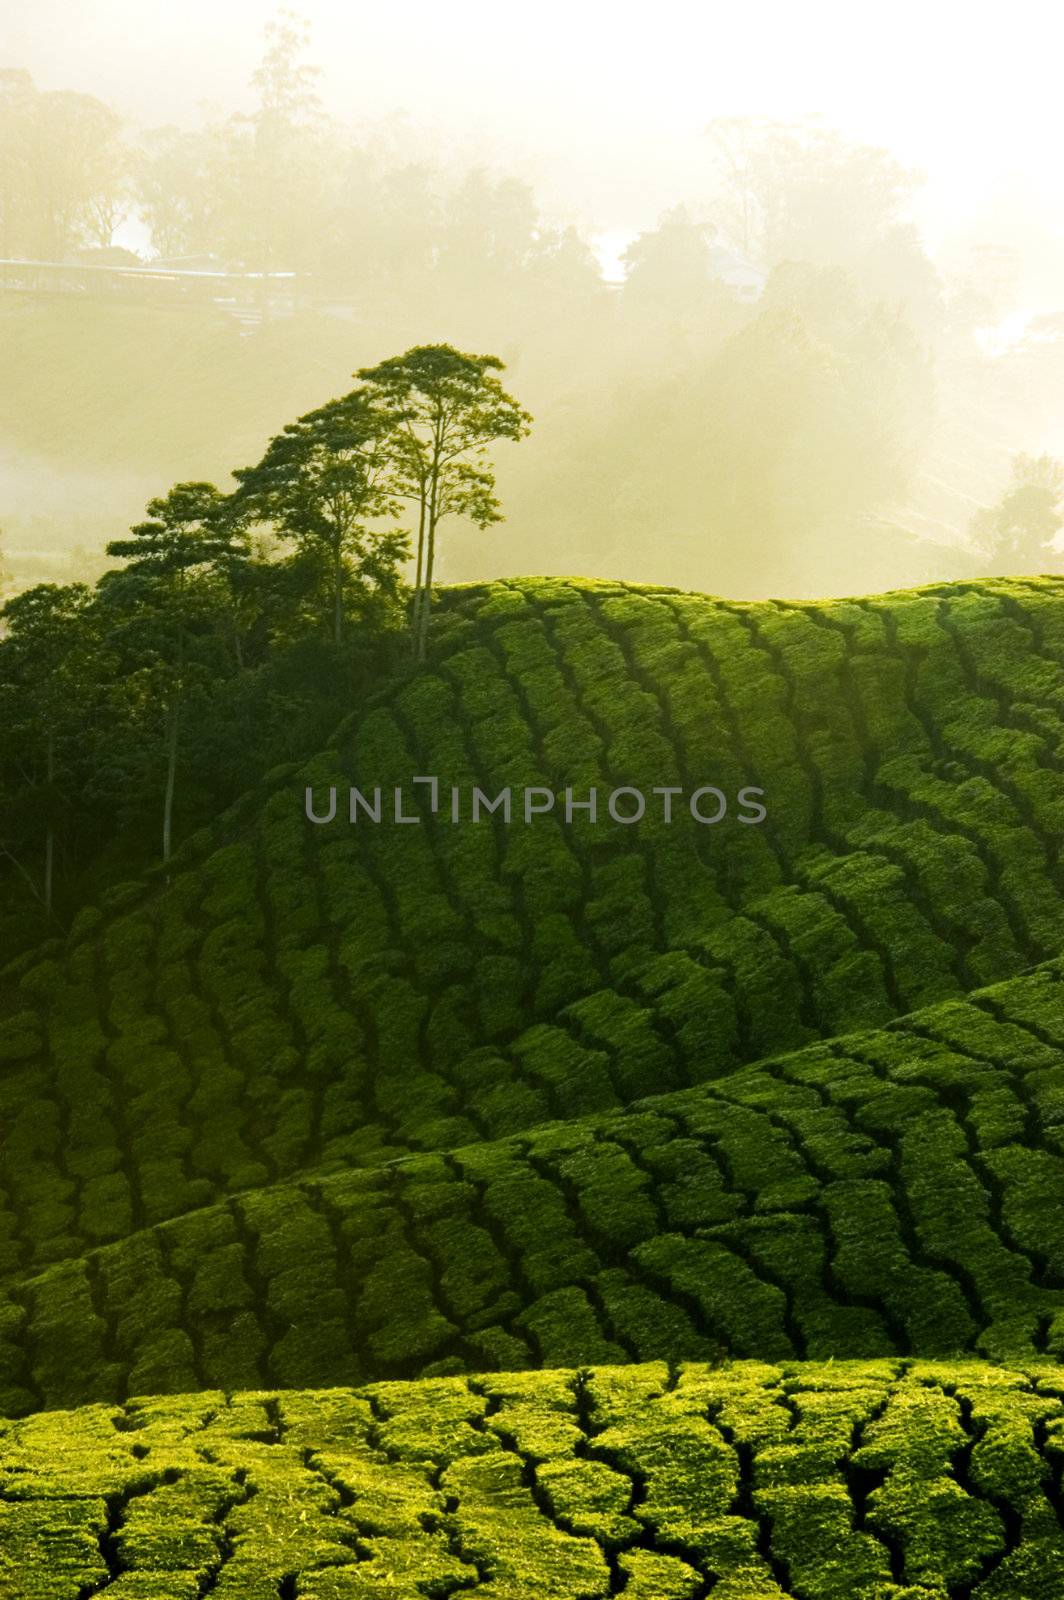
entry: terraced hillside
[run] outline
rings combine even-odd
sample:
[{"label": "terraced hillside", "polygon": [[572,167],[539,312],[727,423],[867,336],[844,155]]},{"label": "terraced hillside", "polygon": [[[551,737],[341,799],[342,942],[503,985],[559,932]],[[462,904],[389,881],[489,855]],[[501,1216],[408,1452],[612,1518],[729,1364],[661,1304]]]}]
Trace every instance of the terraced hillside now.
[{"label": "terraced hillside", "polygon": [[0,1478],[0,1579],[5,1594],[71,1600],[105,1591],[139,1600],[277,1600],[403,1600],[471,1593],[487,1600],[598,1600],[621,1592],[631,1600],[782,1600],[929,1600],[946,1595],[1001,1600],[1060,1595],[1064,1545],[1060,1524],[1064,1397],[1059,1368],[877,1362],[867,1363],[601,1368],[312,1392],[202,1394],[38,1416],[6,1429]]},{"label": "terraced hillside", "polygon": [[[170,888],[143,895],[126,914],[84,912],[68,942],[2,984],[0,1273],[30,1269],[297,1171],[345,1168],[414,1149],[447,1149],[558,1119],[613,1111],[639,1096],[707,1082],[749,1061],[891,1018],[1005,978],[1064,949],[1063,865],[1064,587],[1052,580],[955,588],[824,606],[735,605],[664,592],[546,581],[456,592],[442,615],[430,671],[396,677],[307,770],[283,773],[187,851]],[[426,814],[420,826],[306,823],[305,786],[403,784],[419,772],[494,794],[502,784],[593,785],[763,787],[770,816],[764,825],[601,821],[461,824]]]},{"label": "terraced hillside", "polygon": [[460,1372],[672,1360],[985,1356],[1021,1364],[1064,1356],[1064,971],[1057,965],[913,1015],[897,1023],[757,1064],[700,1087],[640,1101],[623,1111],[540,1126],[517,1136],[247,1191],[0,1287],[2,1409],[8,1413],[162,1391],[346,1384]]},{"label": "terraced hillside", "polygon": [[[422,1595],[693,1596],[1062,1597],[1056,1366],[1064,1352],[1064,865],[1064,582],[1000,581],[820,605],[742,604],[629,586],[540,580],[452,591],[425,671],[398,670],[306,768],[280,771],[179,855],[170,881],[120,887],[58,942],[0,974],[0,1412],[14,1418],[0,1442],[0,1564],[10,1547],[25,1595]],[[462,789],[761,789],[769,817],[759,826],[648,814],[635,825],[559,814],[457,825],[421,800],[419,824],[347,822],[343,795],[431,775]],[[546,1456],[491,1418],[527,1406],[555,1441]],[[305,788],[342,793],[337,819],[315,827],[303,811]],[[943,1514],[921,1521],[914,1507],[926,1489]],[[393,1449],[385,1423],[417,1415]]]}]

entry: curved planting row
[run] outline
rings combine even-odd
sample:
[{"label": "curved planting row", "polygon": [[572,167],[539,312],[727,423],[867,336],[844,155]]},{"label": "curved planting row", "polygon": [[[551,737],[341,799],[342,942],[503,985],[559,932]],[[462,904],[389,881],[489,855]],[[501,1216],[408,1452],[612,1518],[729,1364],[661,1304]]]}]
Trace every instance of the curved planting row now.
[{"label": "curved planting row", "polygon": [[0,1584],[28,1600],[78,1600],[106,1589],[141,1600],[276,1600],[404,1600],[469,1592],[493,1600],[597,1600],[621,1592],[635,1600],[785,1600],[1002,1600],[1058,1594],[1064,1554],[1060,1517],[1064,1430],[1064,1386],[1055,1367],[1011,1371],[981,1363],[876,1362],[605,1367],[319,1391],[208,1393],[36,1416],[0,1434]]},{"label": "curved planting row", "polygon": [[699,1087],[637,1103],[624,1111],[545,1125],[511,1138],[253,1189],[10,1283],[0,1301],[0,1409],[10,1412],[165,1390],[292,1386],[589,1363],[746,1357],[775,1360],[972,1354],[1027,1362],[1064,1355],[1064,982],[1058,965],[868,1032],[769,1061]]},{"label": "curved planting row", "polygon": [[[302,1170],[327,1171],[508,1136],[550,1120],[609,1113],[642,1096],[715,1080],[746,1062],[888,1019],[1009,976],[1063,948],[1061,750],[1064,721],[1064,626],[1059,582],[954,585],[862,602],[740,605],[659,590],[547,580],[454,591],[441,611],[431,671],[396,674],[326,753],[219,826],[214,854],[188,863],[170,886],[123,915],[84,914],[69,941],[0,983],[0,1276],[23,1273]],[[764,825],[667,823],[653,810],[635,826],[551,814],[507,827],[500,816],[461,827],[427,813],[419,826],[307,822],[302,809],[305,786],[402,784],[421,772],[465,788],[669,786],[763,787],[769,814]]]}]

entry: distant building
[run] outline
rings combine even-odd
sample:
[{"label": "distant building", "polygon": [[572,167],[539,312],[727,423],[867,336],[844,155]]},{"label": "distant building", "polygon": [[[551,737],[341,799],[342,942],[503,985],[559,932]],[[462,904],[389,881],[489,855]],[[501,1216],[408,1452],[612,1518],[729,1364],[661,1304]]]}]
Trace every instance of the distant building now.
[{"label": "distant building", "polygon": [[156,259],[145,261],[121,247],[80,251],[63,261],[0,260],[0,291],[42,298],[69,295],[90,299],[197,308],[214,307],[234,317],[246,333],[263,322],[292,314],[305,299],[306,288],[292,272],[230,272],[209,256],[182,258],[180,264]]},{"label": "distant building", "polygon": [[92,266],[127,268],[139,268],[145,265],[144,260],[133,251],[121,246],[112,245],[107,247],[84,247],[71,252],[67,259],[71,262]]}]

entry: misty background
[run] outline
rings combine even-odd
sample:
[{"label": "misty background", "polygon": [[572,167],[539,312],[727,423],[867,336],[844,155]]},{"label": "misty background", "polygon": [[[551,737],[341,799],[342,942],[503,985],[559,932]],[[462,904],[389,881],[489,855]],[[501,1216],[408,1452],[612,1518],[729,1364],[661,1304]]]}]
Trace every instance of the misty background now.
[{"label": "misty background", "polygon": [[512,14],[473,0],[441,10],[419,2],[381,16],[318,1],[294,15],[248,0],[147,12],[122,0],[88,6],[56,0],[11,8],[0,29],[0,565],[9,588],[97,575],[104,550],[175,480],[229,480],[287,421],[349,388],[353,371],[414,344],[442,341],[504,358],[507,384],[537,419],[530,439],[497,455],[505,524],[487,533],[451,524],[439,558],[443,581],[548,571],[619,577],[749,597],[860,592],[986,572],[1064,570],[1059,544],[1064,415],[1064,176],[1056,159],[1057,53],[1044,6],[1010,7],[1007,27],[951,6],[865,11],[761,4],[727,17],[714,7],[547,6]]}]

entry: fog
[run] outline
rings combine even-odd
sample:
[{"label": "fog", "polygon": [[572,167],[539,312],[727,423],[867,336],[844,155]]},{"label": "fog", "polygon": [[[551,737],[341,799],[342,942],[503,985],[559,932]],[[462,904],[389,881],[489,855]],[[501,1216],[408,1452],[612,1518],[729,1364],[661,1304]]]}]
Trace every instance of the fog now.
[{"label": "fog", "polygon": [[[1040,3],[980,17],[956,5],[891,7],[544,4],[523,10],[476,2],[374,9],[304,3],[297,18],[254,0],[149,9],[127,0],[9,5],[0,35],[0,413],[0,563],[16,586],[98,571],[100,550],[176,479],[230,480],[288,420],[349,387],[354,368],[432,339],[501,355],[509,387],[536,416],[531,438],[497,452],[505,524],[487,534],[452,524],[440,558],[447,581],[548,569],[671,583],[737,595],[851,593],[989,571],[1058,569],[1056,462],[1064,447],[1064,178],[1057,154],[1058,66],[1064,23]],[[123,270],[161,261],[171,272],[146,281]]]}]

